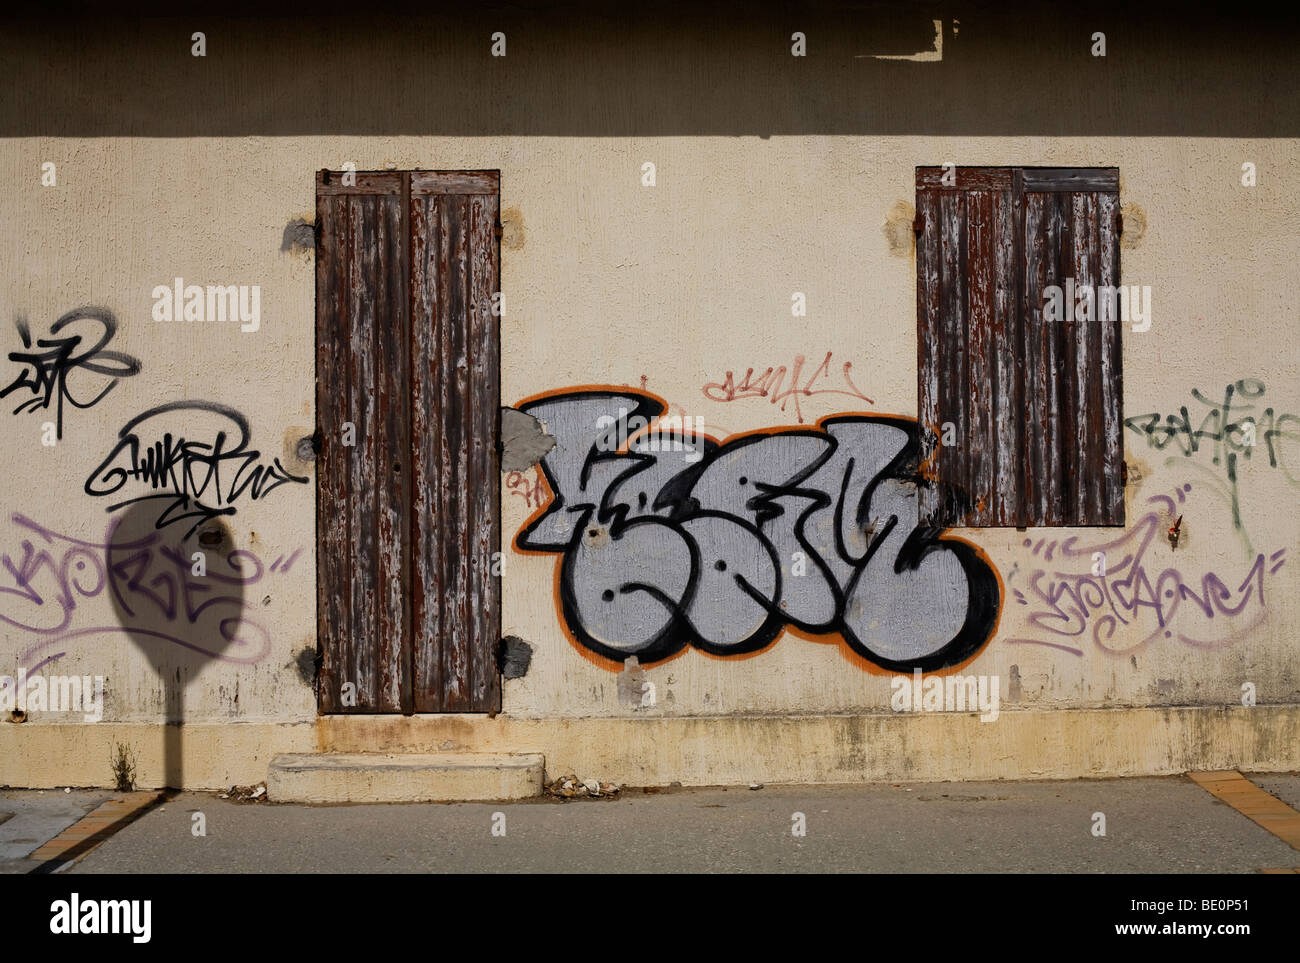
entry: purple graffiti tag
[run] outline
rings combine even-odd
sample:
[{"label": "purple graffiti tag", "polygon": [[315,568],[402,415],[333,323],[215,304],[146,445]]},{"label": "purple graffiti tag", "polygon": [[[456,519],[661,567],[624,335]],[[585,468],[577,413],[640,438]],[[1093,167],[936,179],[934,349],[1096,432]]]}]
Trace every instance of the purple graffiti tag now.
[{"label": "purple graffiti tag", "polygon": [[[1193,576],[1176,566],[1148,566],[1148,561],[1189,485],[1171,496],[1157,496],[1147,500],[1154,507],[1123,534],[1107,541],[1081,546],[1077,536],[1037,543],[1031,551],[1044,562],[1054,559],[1054,567],[1033,569],[1024,590],[1012,590],[1016,602],[1030,607],[1027,624],[1046,634],[1046,639],[1025,638],[1007,639],[1008,643],[1049,645],[1082,655],[1082,649],[1046,640],[1088,639],[1108,654],[1127,654],[1163,636],[1195,648],[1219,648],[1234,642],[1266,620],[1265,576],[1275,574],[1285,562],[1285,550],[1257,555],[1245,576],[1226,578],[1211,570]],[[1114,643],[1122,627],[1135,624],[1147,630],[1138,641],[1119,646]],[[1249,613],[1254,613],[1246,625],[1234,620]]]},{"label": "purple graffiti tag", "polygon": [[[119,517],[111,520],[103,542],[88,541],[57,532],[17,512],[9,519],[22,533],[19,552],[0,554],[0,622],[38,637],[21,655],[22,661],[72,640],[116,634],[159,641],[233,663],[254,664],[266,656],[270,648],[270,634],[243,599],[240,589],[261,582],[268,569],[254,552],[239,549],[217,556],[202,575],[193,575],[189,552],[178,536],[170,540],[157,530],[137,539],[120,539]],[[74,625],[83,601],[96,598],[108,592],[118,610],[120,624]],[[274,570],[283,575],[302,550],[277,558]]]}]

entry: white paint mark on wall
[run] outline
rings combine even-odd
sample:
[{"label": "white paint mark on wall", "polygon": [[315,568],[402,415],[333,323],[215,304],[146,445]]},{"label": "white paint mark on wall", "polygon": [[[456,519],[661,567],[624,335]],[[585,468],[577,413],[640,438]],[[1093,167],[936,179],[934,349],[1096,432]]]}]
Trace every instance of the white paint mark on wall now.
[{"label": "white paint mark on wall", "polygon": [[[909,54],[897,55],[871,54],[863,54],[855,55],[855,59],[908,60],[906,61],[929,62],[943,61],[943,29],[941,20],[933,20],[935,35],[932,49]],[[956,32],[956,22],[954,22],[954,36]]]}]

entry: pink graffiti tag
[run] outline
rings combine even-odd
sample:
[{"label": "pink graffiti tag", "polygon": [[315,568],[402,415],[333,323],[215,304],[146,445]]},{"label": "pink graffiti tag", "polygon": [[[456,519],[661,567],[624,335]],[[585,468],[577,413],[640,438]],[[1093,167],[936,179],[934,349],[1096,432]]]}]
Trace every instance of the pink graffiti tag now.
[{"label": "pink graffiti tag", "polygon": [[[766,397],[774,405],[779,403],[783,412],[792,397],[798,423],[805,423],[799,399],[819,395],[843,395],[874,404],[853,382],[851,375],[852,362],[844,362],[841,367],[841,375],[846,386],[839,388],[816,386],[819,378],[829,377],[832,353],[828,351],[820,365],[816,367],[801,385],[801,379],[806,358],[801,354],[796,356],[792,368],[788,370],[784,365],[775,368],[769,367],[755,377],[755,368],[748,368],[738,386],[734,373],[728,369],[723,381],[705,384],[702,389],[703,395],[711,401],[730,402],[745,398]],[[783,388],[788,373],[789,385]]]}]

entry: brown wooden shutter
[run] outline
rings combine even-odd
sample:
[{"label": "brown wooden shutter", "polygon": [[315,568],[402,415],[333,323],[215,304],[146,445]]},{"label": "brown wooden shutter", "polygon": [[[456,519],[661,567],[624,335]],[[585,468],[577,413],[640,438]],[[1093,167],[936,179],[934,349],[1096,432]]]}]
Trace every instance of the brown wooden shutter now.
[{"label": "brown wooden shutter", "polygon": [[[981,526],[1123,525],[1120,322],[1117,311],[1103,321],[1099,299],[1088,322],[1074,320],[1074,302],[1067,302],[1064,321],[1048,324],[1043,317],[1045,291],[1051,285],[1119,285],[1118,171],[1111,169],[959,168],[945,185],[943,168],[917,168],[918,367],[923,474],[933,483],[922,488],[920,514],[923,524]],[[951,425],[955,444],[943,446],[944,425]]]},{"label": "brown wooden shutter", "polygon": [[[408,457],[403,421],[409,329],[404,265],[406,225],[402,209],[402,177],[396,173],[362,173],[354,186],[344,187],[336,173],[333,185],[318,182],[317,307],[317,407],[321,440],[318,464],[318,628],[324,655],[319,684],[323,711],[410,712],[413,705],[409,669],[409,610],[404,598],[406,477],[400,472],[401,460]],[[345,707],[341,700],[345,682],[356,686],[356,707]],[[344,436],[350,423],[356,447],[344,447]]]},{"label": "brown wooden shutter", "polygon": [[499,410],[499,334],[491,298],[498,289],[498,186],[495,174],[458,175],[414,173],[411,181],[413,344],[413,433],[417,440],[415,466],[413,614],[417,644],[413,655],[416,712],[493,711],[500,707],[500,679],[495,650],[500,638],[498,584],[491,571],[499,544],[499,474],[496,445]]},{"label": "brown wooden shutter", "polygon": [[[499,477],[496,446],[499,403],[499,334],[491,299],[499,287],[498,209],[499,181],[496,172],[357,172],[354,184],[343,184],[341,174],[321,171],[317,178],[318,632],[323,655],[318,687],[321,712],[495,711],[501,705],[496,653],[499,637],[499,583],[492,573],[499,542]],[[344,704],[341,692],[348,681],[356,687],[356,706]],[[355,448],[343,446],[347,424],[355,431]]]}]

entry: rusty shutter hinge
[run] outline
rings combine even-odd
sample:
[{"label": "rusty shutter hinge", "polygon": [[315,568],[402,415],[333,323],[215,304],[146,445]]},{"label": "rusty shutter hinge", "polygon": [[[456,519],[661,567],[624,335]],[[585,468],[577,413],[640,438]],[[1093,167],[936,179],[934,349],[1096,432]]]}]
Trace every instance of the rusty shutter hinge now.
[{"label": "rusty shutter hinge", "polygon": [[1117,213],[1116,218],[1116,230],[1117,234],[1123,234],[1123,218],[1122,213]]},{"label": "rusty shutter hinge", "polygon": [[924,219],[920,214],[916,215],[912,224],[913,233],[921,233],[924,229]]}]

